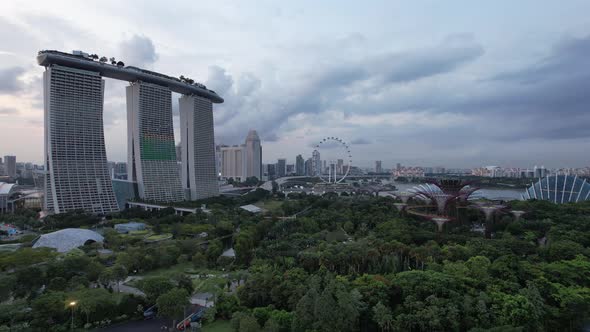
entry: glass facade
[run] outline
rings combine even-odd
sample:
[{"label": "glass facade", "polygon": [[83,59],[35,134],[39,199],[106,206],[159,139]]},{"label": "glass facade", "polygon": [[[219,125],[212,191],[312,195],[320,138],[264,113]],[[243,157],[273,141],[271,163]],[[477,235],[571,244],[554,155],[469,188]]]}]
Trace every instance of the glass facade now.
[{"label": "glass facade", "polygon": [[558,175],[553,175],[540,179],[525,190],[524,197],[526,199],[530,199],[547,200],[559,204],[563,203],[584,201],[590,199],[590,185],[586,179],[581,179],[576,176]]}]

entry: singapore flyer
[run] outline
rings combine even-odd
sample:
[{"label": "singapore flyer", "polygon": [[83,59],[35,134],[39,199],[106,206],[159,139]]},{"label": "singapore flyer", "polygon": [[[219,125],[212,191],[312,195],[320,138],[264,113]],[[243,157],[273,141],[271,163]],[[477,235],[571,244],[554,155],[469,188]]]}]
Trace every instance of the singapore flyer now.
[{"label": "singapore flyer", "polygon": [[319,177],[325,184],[335,184],[342,183],[349,174],[352,163],[352,156],[349,145],[345,141],[338,137],[324,137],[319,143],[315,145],[315,149],[312,158],[312,165],[315,175]]}]

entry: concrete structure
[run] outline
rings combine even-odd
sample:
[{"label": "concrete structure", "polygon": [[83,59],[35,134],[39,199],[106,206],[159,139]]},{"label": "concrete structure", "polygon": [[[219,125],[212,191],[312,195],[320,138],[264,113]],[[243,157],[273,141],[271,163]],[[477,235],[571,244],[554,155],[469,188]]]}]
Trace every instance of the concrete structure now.
[{"label": "concrete structure", "polygon": [[117,224],[113,227],[118,233],[122,233],[124,234],[128,233],[132,231],[136,231],[145,230],[146,226],[144,223],[134,222],[130,222],[128,223]]},{"label": "concrete structure", "polygon": [[519,221],[522,215],[523,215],[527,212],[519,210],[513,210],[511,211],[510,211],[513,215],[515,217],[515,221]]},{"label": "concrete structure", "polygon": [[53,248],[62,253],[71,251],[71,250],[94,242],[103,243],[104,239],[101,235],[93,231],[85,229],[80,229],[69,228],[42,235],[33,243],[33,248],[46,247]]},{"label": "concrete structure", "polygon": [[254,213],[259,213],[263,211],[262,209],[254,205],[250,204],[246,205],[240,206],[240,208],[249,212]]},{"label": "concrete structure", "polygon": [[322,173],[323,168],[325,168],[325,165],[322,165],[321,156],[319,151],[315,149],[312,153],[312,157],[313,173],[314,176],[320,176]]},{"label": "concrete structure", "polygon": [[180,176],[177,164],[172,117],[172,108],[171,91],[166,87],[140,82],[135,82],[126,88],[127,96],[128,157],[128,180],[137,182],[139,197],[144,200],[158,202],[170,202],[183,201],[185,197],[181,184]]},{"label": "concrete structure", "polygon": [[11,184],[2,182],[0,182],[0,214],[12,211],[13,207],[11,203],[10,205],[9,199],[11,194],[12,194],[15,187],[15,184]]},{"label": "concrete structure", "polygon": [[245,172],[244,151],[243,146],[233,145],[235,146],[220,146],[221,162],[221,177],[227,179],[231,178],[239,180],[245,180]]},{"label": "concrete structure", "polygon": [[381,173],[383,172],[382,165],[382,161],[378,160],[376,161],[375,162],[375,173]]},{"label": "concrete structure", "polygon": [[95,72],[53,65],[44,72],[45,139],[46,182],[45,187],[45,209],[55,213],[61,213],[82,208],[89,212],[102,214],[118,211],[110,177],[107,167],[106,152],[104,144],[103,112],[104,82],[99,74]]},{"label": "concrete structure", "polygon": [[245,174],[246,178],[251,177],[255,177],[259,180],[263,179],[262,178],[262,149],[261,142],[256,130],[250,130],[247,136],[244,147],[245,155],[245,169],[246,173]]},{"label": "concrete structure", "polygon": [[217,182],[216,159],[216,155],[214,139],[214,128],[212,106],[211,100],[202,97],[185,95],[179,99],[180,115],[181,149],[182,154],[181,158],[182,166],[182,185],[186,193],[186,198],[190,200],[196,200],[219,195],[219,191]]},{"label": "concrete structure", "polygon": [[305,162],[301,154],[296,156],[295,171],[295,175],[300,176],[305,175]]},{"label": "concrete structure", "polygon": [[16,178],[17,173],[16,162],[16,156],[5,156],[4,159],[4,171],[5,175],[10,176],[8,177]]},{"label": "concrete structure", "polygon": [[278,178],[286,176],[286,159],[279,159],[277,160],[276,169],[276,175]]},{"label": "concrete structure", "polygon": [[[137,164],[129,163],[129,180],[134,175],[141,187],[140,194],[142,198],[158,200],[183,200],[184,196],[180,182],[179,169],[169,174],[167,162],[172,155],[175,163],[177,154],[169,152],[168,141],[174,143],[172,125],[170,92],[175,92],[186,95],[204,98],[214,103],[222,103],[223,99],[201,84],[130,66],[125,67],[122,62],[95,61],[87,54],[75,51],[74,55],[55,51],[40,51],[37,60],[40,66],[46,66],[45,79],[45,134],[46,190],[45,209],[58,213],[74,209],[82,209],[96,213],[106,213],[118,210],[109,177],[104,149],[104,134],[102,120],[104,87],[103,76],[135,83],[128,89],[128,93],[137,104],[128,105],[128,112],[137,117],[130,125],[133,135],[129,145],[131,158]],[[167,174],[164,179],[157,178],[161,174]],[[142,93],[143,89],[151,91]]]}]

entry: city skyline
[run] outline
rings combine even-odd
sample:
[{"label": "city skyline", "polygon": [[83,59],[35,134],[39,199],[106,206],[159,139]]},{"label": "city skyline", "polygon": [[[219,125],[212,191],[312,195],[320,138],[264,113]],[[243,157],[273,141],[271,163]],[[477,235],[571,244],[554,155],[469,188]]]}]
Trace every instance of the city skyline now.
[{"label": "city skyline", "polygon": [[[585,79],[590,73],[586,54],[590,48],[589,23],[584,14],[590,6],[587,2],[546,2],[542,7],[531,1],[508,3],[512,14],[507,16],[503,5],[472,5],[467,2],[408,4],[379,3],[383,14],[346,3],[336,7],[323,4],[260,4],[255,11],[243,5],[228,3],[220,6],[177,3],[174,22],[164,17],[146,26],[142,17],[170,12],[166,5],[147,4],[135,13],[117,12],[115,1],[74,7],[57,1],[50,4],[8,4],[0,17],[4,43],[0,50],[0,154],[17,154],[21,160],[43,163],[42,68],[34,65],[34,55],[41,49],[81,50],[112,55],[128,64],[168,73],[195,77],[226,97],[226,103],[214,111],[216,144],[238,144],[243,138],[241,128],[257,128],[265,147],[263,163],[286,157],[311,154],[309,146],[327,134],[347,138],[355,152],[355,165],[369,168],[378,155],[385,169],[398,162],[409,165],[443,165],[447,167],[476,167],[480,165],[524,166],[542,163],[548,167],[581,167],[589,164],[588,156],[582,153],[587,147],[590,135],[586,125],[590,120],[585,108],[590,102],[584,90]],[[126,131],[124,83],[108,81],[105,86],[105,132],[107,159],[117,161],[126,161]],[[186,22],[197,13],[207,19],[201,23],[218,34],[213,38],[187,32],[198,27]],[[176,143],[180,142],[178,101],[174,96],[172,105]],[[558,25],[551,19],[555,14],[569,18]],[[384,21],[382,28],[373,29],[368,22]],[[99,23],[107,16],[116,23],[108,26]],[[312,36],[295,32],[312,28],[316,31]],[[318,15],[329,12],[334,15],[321,15],[326,24],[317,25]],[[361,24],[350,25],[348,19],[362,17]],[[428,22],[428,28],[417,27],[415,21]],[[254,41],[257,47],[253,48],[240,40]],[[396,16],[395,20],[385,19],[384,14]],[[28,137],[17,139],[24,131]]]}]

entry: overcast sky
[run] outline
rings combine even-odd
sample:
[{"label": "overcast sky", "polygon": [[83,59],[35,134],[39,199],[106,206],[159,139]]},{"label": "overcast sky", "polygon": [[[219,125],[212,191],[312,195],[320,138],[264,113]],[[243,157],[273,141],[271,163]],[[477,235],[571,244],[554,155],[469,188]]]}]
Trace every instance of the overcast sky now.
[{"label": "overcast sky", "polygon": [[[43,49],[80,50],[119,59],[126,63],[176,76],[186,75],[217,91],[227,102],[214,106],[216,143],[239,144],[245,139],[248,129],[257,129],[262,139],[265,163],[283,157],[294,163],[295,155],[311,156],[312,146],[326,136],[337,136],[350,143],[354,164],[368,167],[378,158],[386,169],[398,162],[407,165],[473,167],[481,165],[571,167],[589,166],[590,152],[590,1],[390,1],[170,1],[51,1],[10,1],[2,4],[0,15],[0,156],[14,153],[19,161],[41,162],[43,155],[42,67],[35,64],[36,51]],[[104,118],[108,159],[126,161],[126,116],[124,83],[106,79]],[[177,95],[173,95],[176,127],[178,122]]]}]

